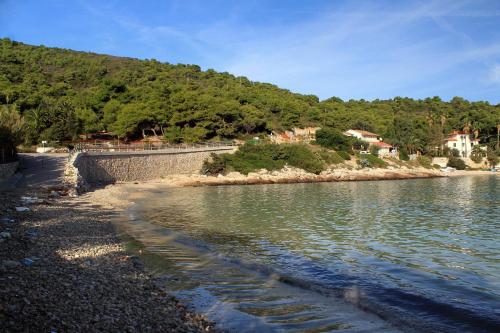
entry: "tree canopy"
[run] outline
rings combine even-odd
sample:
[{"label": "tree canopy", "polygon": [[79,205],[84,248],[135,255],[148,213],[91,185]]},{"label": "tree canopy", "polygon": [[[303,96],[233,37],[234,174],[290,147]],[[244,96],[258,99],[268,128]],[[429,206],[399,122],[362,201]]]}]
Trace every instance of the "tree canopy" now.
[{"label": "tree canopy", "polygon": [[0,39],[0,104],[14,106],[25,120],[28,129],[24,133],[24,142],[35,143],[43,140],[70,140],[76,138],[78,134],[103,130],[110,131],[124,139],[139,138],[144,135],[161,135],[173,142],[185,142],[229,139],[250,136],[297,127],[316,126],[333,128],[340,131],[350,128],[364,129],[378,133],[389,143],[396,144],[411,152],[418,150],[424,152],[439,146],[445,135],[453,129],[468,129],[484,142],[495,146],[500,118],[500,105],[492,105],[487,102],[470,102],[458,96],[447,102],[435,97],[419,100],[398,97],[387,100],[345,100],[335,97],[320,101],[316,96],[297,94],[268,83],[253,82],[245,77],[237,77],[226,72],[220,73],[210,69],[203,71],[196,65],[161,63],[155,60],[142,60],[39,46],[32,46],[6,39]]}]

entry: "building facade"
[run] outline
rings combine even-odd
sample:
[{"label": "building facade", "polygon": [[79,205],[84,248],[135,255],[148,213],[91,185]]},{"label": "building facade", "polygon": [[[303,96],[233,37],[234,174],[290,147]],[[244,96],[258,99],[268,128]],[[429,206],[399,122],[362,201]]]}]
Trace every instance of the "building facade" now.
[{"label": "building facade", "polygon": [[371,146],[376,146],[378,149],[378,155],[382,157],[397,157],[397,148],[393,146],[382,141],[382,138],[378,134],[362,130],[356,130],[350,129],[343,133],[347,136],[354,137],[367,143]]},{"label": "building facade", "polygon": [[473,147],[479,144],[479,139],[476,139],[473,134],[467,133],[463,131],[454,131],[449,137],[444,140],[444,146],[452,150],[457,149],[461,157],[469,158]]}]

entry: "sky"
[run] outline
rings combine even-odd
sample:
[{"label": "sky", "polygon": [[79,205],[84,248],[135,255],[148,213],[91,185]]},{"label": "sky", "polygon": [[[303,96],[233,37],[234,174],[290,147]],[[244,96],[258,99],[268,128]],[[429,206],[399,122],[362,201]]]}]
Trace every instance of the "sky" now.
[{"label": "sky", "polygon": [[475,101],[484,100],[494,104],[500,103],[500,0],[410,0],[406,1],[278,0],[172,0],[138,1],[60,0],[0,0],[0,36],[29,44],[50,46],[145,59],[156,59],[162,62],[196,64],[202,68],[228,72],[238,76],[245,76],[251,80],[272,83],[295,92],[317,95],[321,99],[337,96],[343,99],[385,99],[400,96],[419,98],[438,96],[446,100],[459,96]]}]

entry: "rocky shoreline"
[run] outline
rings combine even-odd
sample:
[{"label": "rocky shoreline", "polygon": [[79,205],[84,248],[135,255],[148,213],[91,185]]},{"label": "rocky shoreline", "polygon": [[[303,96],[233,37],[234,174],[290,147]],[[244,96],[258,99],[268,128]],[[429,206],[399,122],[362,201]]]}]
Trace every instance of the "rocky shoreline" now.
[{"label": "rocky shoreline", "polygon": [[63,192],[48,191],[44,189],[32,190],[28,192],[20,190],[2,191],[0,195],[0,283],[0,331],[5,332],[149,332],[214,332],[213,324],[201,316],[190,312],[175,299],[164,292],[152,276],[145,272],[139,259],[126,253],[110,220],[116,212],[108,206],[104,207],[86,199],[65,197]]},{"label": "rocky shoreline", "polygon": [[437,169],[428,169],[420,167],[412,168],[368,169],[332,169],[325,171],[318,175],[310,173],[300,169],[290,167],[286,167],[278,171],[268,171],[264,169],[244,175],[237,172],[232,172],[226,175],[208,176],[198,174],[188,175],[177,175],[154,181],[151,182],[165,183],[174,186],[206,186],[239,185],[274,184],[301,183],[328,182],[357,181],[386,180],[411,179],[443,177],[447,176]]}]

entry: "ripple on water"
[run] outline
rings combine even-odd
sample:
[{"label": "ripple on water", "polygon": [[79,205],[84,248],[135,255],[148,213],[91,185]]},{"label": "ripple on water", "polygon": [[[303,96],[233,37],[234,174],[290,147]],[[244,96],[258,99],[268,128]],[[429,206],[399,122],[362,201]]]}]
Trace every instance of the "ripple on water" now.
[{"label": "ripple on water", "polygon": [[[162,258],[156,266],[159,272],[167,276],[177,276],[177,287],[170,279],[167,286],[178,291],[180,296],[239,330],[244,322],[252,322],[262,329],[318,332],[339,330],[348,331],[391,331],[397,328],[438,328],[444,331],[499,328],[500,318],[500,267],[499,230],[500,203],[499,178],[482,176],[424,180],[221,187],[163,189],[138,201],[134,209],[137,218],[135,222],[122,225],[152,253]],[[353,287],[358,291],[354,299],[346,296]]]}]

